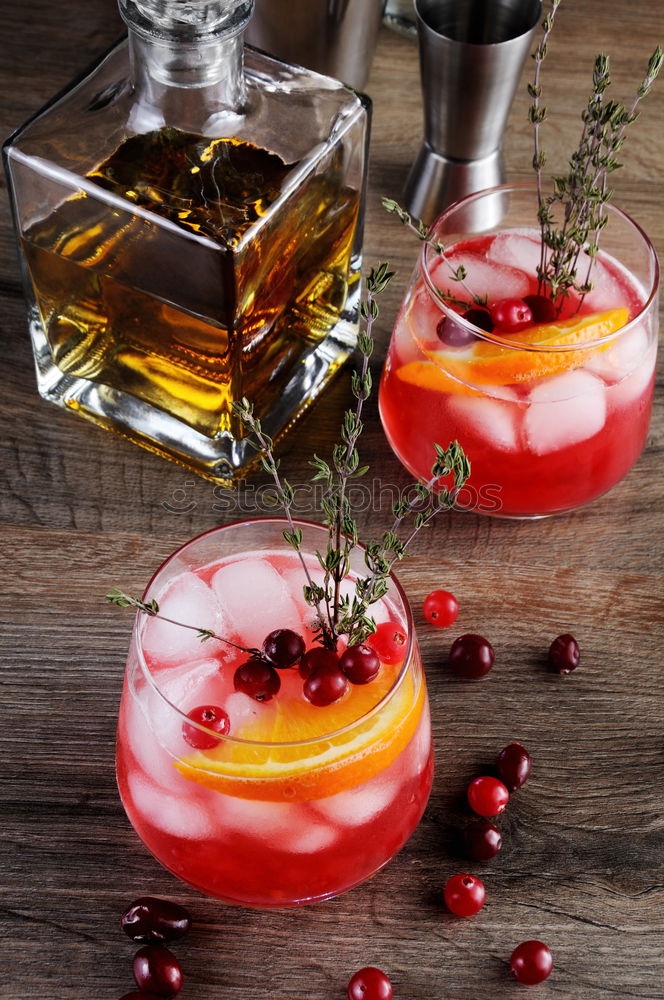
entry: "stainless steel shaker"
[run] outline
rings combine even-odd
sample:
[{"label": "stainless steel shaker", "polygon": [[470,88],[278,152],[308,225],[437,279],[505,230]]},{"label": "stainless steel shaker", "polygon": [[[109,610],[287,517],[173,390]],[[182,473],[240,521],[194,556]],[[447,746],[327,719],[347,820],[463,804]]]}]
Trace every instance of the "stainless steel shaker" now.
[{"label": "stainless steel shaker", "polygon": [[381,24],[385,0],[256,0],[254,13],[245,36],[249,43],[287,62],[295,63],[336,78],[356,89],[363,90],[368,78]]},{"label": "stainless steel shaker", "polygon": [[502,144],[504,128],[541,11],[541,0],[415,0],[419,39],[421,76],[424,107],[424,140],[404,188],[404,201],[408,211],[429,223],[448,205],[473,192],[504,183]]}]

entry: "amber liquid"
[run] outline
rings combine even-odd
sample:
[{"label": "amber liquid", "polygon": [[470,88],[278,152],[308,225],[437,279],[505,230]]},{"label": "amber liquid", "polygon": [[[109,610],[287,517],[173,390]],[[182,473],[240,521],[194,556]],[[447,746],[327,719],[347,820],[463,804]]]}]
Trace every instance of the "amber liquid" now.
[{"label": "amber liquid", "polygon": [[[293,186],[294,165],[265,150],[233,139],[209,139],[169,128],[128,139],[87,177],[99,194],[78,193],[24,233],[23,246],[39,311],[55,364],[65,373],[104,384],[143,399],[209,437],[228,431],[243,436],[231,404],[245,395],[254,402],[258,414],[266,412],[287,383],[299,359],[324,338],[338,320],[346,299],[349,264],[359,202],[358,195],[342,184],[342,164],[331,159],[328,169]],[[265,212],[280,197],[285,199],[280,211]]]}]

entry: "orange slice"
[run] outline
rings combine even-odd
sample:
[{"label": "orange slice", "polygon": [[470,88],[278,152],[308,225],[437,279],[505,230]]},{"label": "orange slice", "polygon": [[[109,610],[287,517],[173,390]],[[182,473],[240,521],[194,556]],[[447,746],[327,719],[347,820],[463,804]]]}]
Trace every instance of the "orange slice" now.
[{"label": "orange slice", "polygon": [[477,395],[482,395],[481,391],[459,381],[448,374],[432,361],[412,361],[395,370],[396,376],[403,381],[418,387],[441,393],[453,393]]},{"label": "orange slice", "polygon": [[[321,725],[329,732],[334,732],[362,717],[375,706],[395,679],[392,670],[369,684],[352,688],[340,703],[321,709],[304,702],[275,700],[269,718],[244,730],[241,738],[256,741],[250,744],[224,742],[214,749],[173,763],[184,777],[212,789],[241,798],[285,802],[307,801],[328,796],[355,786],[381,772],[390,765],[407,745],[417,729],[424,705],[425,685],[409,671],[385,705],[367,718],[332,737],[321,735]],[[271,740],[269,744],[261,745],[261,740]]]},{"label": "orange slice", "polygon": [[454,377],[476,385],[505,385],[553,375],[580,367],[592,356],[610,346],[610,342],[584,350],[548,351],[549,347],[575,347],[607,336],[619,330],[628,322],[628,308],[616,308],[608,311],[532,327],[526,331],[509,336],[509,342],[518,345],[535,345],[539,350],[531,351],[504,347],[490,341],[478,340],[470,350],[456,355],[451,351],[426,351],[427,356],[436,364]]}]

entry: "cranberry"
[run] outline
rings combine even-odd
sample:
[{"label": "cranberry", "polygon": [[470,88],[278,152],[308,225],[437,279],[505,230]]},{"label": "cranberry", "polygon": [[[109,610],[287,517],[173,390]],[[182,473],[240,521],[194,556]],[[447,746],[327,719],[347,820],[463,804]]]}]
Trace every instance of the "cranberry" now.
[{"label": "cranberry", "polygon": [[464,830],[464,841],[467,853],[471,859],[478,861],[487,861],[495,857],[502,847],[502,836],[499,829],[493,824],[484,819],[471,822]]},{"label": "cranberry", "polygon": [[531,940],[520,943],[514,950],[510,959],[511,970],[518,982],[524,985],[535,985],[544,981],[551,973],[553,966],[553,960],[551,950],[543,943],[536,940]]},{"label": "cranberry", "polygon": [[303,694],[310,703],[318,707],[324,707],[340,699],[348,689],[348,679],[337,666],[322,666],[315,667],[306,679],[303,686]]},{"label": "cranberry", "polygon": [[367,637],[366,643],[377,653],[381,662],[387,664],[396,664],[403,661],[407,644],[407,637],[405,632],[397,622],[387,621],[378,625],[376,631]]},{"label": "cranberry", "polygon": [[556,308],[553,302],[545,296],[541,295],[529,295],[524,297],[523,301],[528,305],[531,310],[533,318],[533,322],[537,324],[551,323],[555,321],[556,317]]},{"label": "cranberry", "polygon": [[140,943],[160,943],[177,939],[185,935],[191,927],[191,918],[187,910],[179,904],[158,898],[147,896],[136,899],[120,918],[120,925],[126,934],[133,940]]},{"label": "cranberry", "polygon": [[236,669],[234,676],[234,686],[236,691],[240,691],[259,701],[268,701],[279,692],[281,684],[279,676],[274,667],[256,658],[252,658]]},{"label": "cranberry", "polygon": [[348,1000],[392,1000],[393,992],[391,981],[383,971],[375,967],[364,967],[356,972],[348,983],[347,992]]},{"label": "cranberry", "polygon": [[533,314],[530,307],[522,298],[505,298],[494,303],[490,309],[491,318],[495,327],[506,333],[514,333],[522,331],[533,324]]},{"label": "cranberry", "polygon": [[149,993],[153,993],[160,997],[172,998],[181,990],[183,977],[179,962],[170,950],[161,945],[147,945],[138,950],[133,960],[133,972],[136,983],[139,989]]},{"label": "cranberry", "polygon": [[497,764],[499,776],[511,793],[522,786],[527,780],[531,772],[532,760],[527,750],[518,742],[513,742],[502,749],[498,756]]},{"label": "cranberry", "polygon": [[456,619],[458,614],[459,606],[457,599],[452,593],[444,590],[434,590],[425,599],[423,607],[423,611],[426,618],[431,624],[441,627],[446,627],[452,624]]},{"label": "cranberry", "polygon": [[339,666],[341,670],[353,684],[359,685],[367,683],[373,680],[380,670],[380,659],[374,649],[365,644],[356,644],[346,648],[339,661]]},{"label": "cranberry", "polygon": [[142,991],[131,991],[123,996],[120,1000],[164,1000],[155,994]]},{"label": "cranberry", "polygon": [[509,800],[509,792],[506,786],[499,780],[490,776],[481,776],[472,781],[468,787],[467,794],[469,804],[473,811],[486,818],[492,817],[503,812]]},{"label": "cranberry", "polygon": [[[230,730],[230,720],[228,715],[222,708],[212,705],[197,706],[187,713],[188,718],[222,735],[228,734]],[[206,750],[216,747],[220,741],[213,736],[199,729],[195,726],[183,722],[182,729],[182,734],[185,741],[195,749]]]},{"label": "cranberry", "polygon": [[270,632],[263,642],[262,651],[264,656],[277,668],[284,669],[294,666],[301,658],[305,651],[305,642],[300,635],[289,629],[277,629]]},{"label": "cranberry", "polygon": [[[445,346],[454,348],[465,347],[474,342],[477,338],[474,332],[466,327],[451,316],[443,316],[438,322],[436,328],[436,333],[439,339]],[[463,314],[463,318],[468,318],[468,313],[474,310],[469,310]]]},{"label": "cranberry", "polygon": [[478,679],[490,671],[494,663],[495,656],[493,648],[489,642],[481,636],[470,633],[458,637],[453,643],[450,650],[449,659],[450,666],[460,676],[467,679]]},{"label": "cranberry", "polygon": [[561,634],[551,644],[549,650],[548,659],[550,667],[555,671],[561,674],[567,674],[575,670],[579,663],[580,657],[579,645],[573,635],[569,634]]},{"label": "cranberry", "polygon": [[338,654],[332,650],[320,646],[316,646],[307,651],[300,661],[298,667],[300,675],[304,678],[308,677],[315,668],[319,667],[334,668],[338,667]]},{"label": "cranberry", "polygon": [[476,914],[483,907],[486,896],[484,885],[480,879],[468,874],[458,874],[451,877],[447,882],[444,888],[444,901],[449,910],[457,916],[468,917]]}]

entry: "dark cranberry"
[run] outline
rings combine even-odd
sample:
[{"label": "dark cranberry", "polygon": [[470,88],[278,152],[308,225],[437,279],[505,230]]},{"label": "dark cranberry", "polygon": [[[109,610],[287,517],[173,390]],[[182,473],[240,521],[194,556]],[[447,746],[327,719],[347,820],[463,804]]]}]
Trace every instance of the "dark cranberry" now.
[{"label": "dark cranberry", "polygon": [[467,792],[468,802],[473,811],[486,818],[495,816],[503,812],[509,800],[509,792],[506,786],[499,780],[490,776],[482,776],[473,780],[468,787]]},{"label": "dark cranberry", "polygon": [[495,657],[493,648],[489,642],[481,636],[470,633],[458,637],[453,643],[450,650],[449,659],[450,666],[460,676],[467,679],[477,679],[488,673],[493,666]]},{"label": "dark cranberry", "polygon": [[494,325],[489,310],[481,307],[471,307],[462,314],[463,318],[474,325],[474,326],[487,332],[493,332]]},{"label": "dark cranberry", "polygon": [[497,764],[499,776],[511,793],[522,786],[527,780],[531,772],[532,762],[530,755],[523,745],[518,742],[513,742],[502,749],[498,755]]},{"label": "dark cranberry", "polygon": [[263,643],[262,650],[264,656],[277,668],[284,669],[294,666],[301,658],[305,651],[305,643],[302,637],[290,629],[277,629],[268,634]]},{"label": "dark cranberry", "polygon": [[513,974],[518,982],[524,985],[536,985],[544,981],[551,973],[553,966],[553,960],[551,950],[543,943],[536,940],[529,940],[522,943],[515,948],[510,958],[510,966]]},{"label": "dark cranberry", "polygon": [[530,295],[524,297],[523,301],[528,305],[531,310],[534,323],[539,324],[551,323],[555,321],[556,317],[556,308],[553,302],[545,296],[541,295]]},{"label": "dark cranberry", "polygon": [[179,904],[158,898],[146,896],[136,899],[120,918],[120,925],[126,934],[134,941],[141,943],[160,943],[175,940],[185,935],[191,927],[191,918],[187,910]]},{"label": "dark cranberry", "polygon": [[[227,735],[230,730],[230,720],[228,715],[220,706],[204,705],[195,708],[187,713],[188,718],[222,735]],[[182,734],[185,741],[195,749],[208,750],[217,746],[221,742],[213,736],[187,723],[183,723]]]},{"label": "dark cranberry", "polygon": [[312,704],[318,707],[325,707],[340,699],[348,689],[348,679],[337,666],[323,666],[314,668],[304,682],[303,691],[305,698]]},{"label": "dark cranberry", "polygon": [[471,875],[462,873],[453,876],[448,880],[444,888],[444,900],[447,907],[455,916],[466,917],[475,915],[483,907],[486,896],[484,885],[480,879]]},{"label": "dark cranberry", "polygon": [[321,646],[316,646],[307,651],[301,659],[298,667],[300,675],[304,678],[308,677],[312,671],[318,667],[338,668],[338,655],[332,650],[327,649]]},{"label": "dark cranberry", "polygon": [[133,972],[136,983],[140,990],[155,994],[160,997],[170,998],[175,997],[182,987],[183,978],[180,963],[170,950],[160,945],[147,945],[138,950],[133,960]]},{"label": "dark cranberry", "polygon": [[509,333],[520,332],[533,324],[533,314],[527,303],[521,298],[505,298],[494,303],[490,309],[491,316],[494,326],[502,332]]},{"label": "dark cranberry", "polygon": [[340,669],[352,683],[358,685],[365,684],[373,680],[380,670],[380,659],[376,651],[366,644],[349,645],[341,656],[339,662]]},{"label": "dark cranberry", "polygon": [[155,994],[142,991],[131,991],[123,996],[120,1000],[164,1000]]},{"label": "dark cranberry", "polygon": [[447,627],[455,621],[458,615],[459,606],[458,601],[453,593],[443,590],[434,590],[425,599],[423,606],[423,611],[425,616],[430,623],[439,627]]},{"label": "dark cranberry", "polygon": [[366,967],[357,971],[348,983],[347,992],[348,1000],[392,1000],[393,994],[393,988],[390,980],[383,971],[375,967]]},{"label": "dark cranberry", "polygon": [[561,674],[567,674],[575,670],[579,663],[580,657],[580,650],[577,642],[573,635],[569,634],[561,634],[552,643],[549,649],[548,659],[550,667],[555,671]]},{"label": "dark cranberry", "polygon": [[[453,316],[443,316],[438,322],[436,328],[436,332],[439,339],[445,346],[449,347],[458,348],[465,347],[474,342],[477,338],[476,334],[470,329],[459,322]],[[483,313],[483,310],[472,310],[472,309],[463,314],[463,318],[473,322],[472,316],[467,315],[470,313]],[[475,325],[481,325],[476,322]]]},{"label": "dark cranberry", "polygon": [[467,853],[470,858],[477,861],[487,861],[496,856],[502,846],[502,836],[499,829],[493,824],[484,819],[471,822],[464,830],[464,841]]},{"label": "dark cranberry", "polygon": [[236,691],[240,691],[259,701],[267,701],[277,694],[281,686],[281,682],[278,674],[274,667],[256,658],[252,658],[236,669],[234,676],[234,686]]}]

